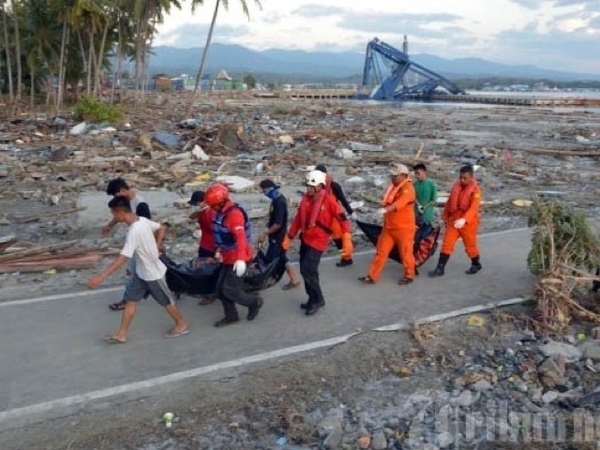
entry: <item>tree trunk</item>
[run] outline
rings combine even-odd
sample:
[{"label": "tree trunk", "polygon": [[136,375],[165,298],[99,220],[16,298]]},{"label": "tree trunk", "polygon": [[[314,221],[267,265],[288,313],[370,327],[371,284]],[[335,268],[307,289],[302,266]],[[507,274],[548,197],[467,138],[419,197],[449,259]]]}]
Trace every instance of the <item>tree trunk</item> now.
[{"label": "tree trunk", "polygon": [[68,17],[65,11],[65,16],[63,21],[63,25],[61,41],[59,68],[58,90],[55,104],[56,114],[62,106],[64,98],[64,92],[66,65],[65,56],[66,58],[66,51],[68,31]]},{"label": "tree trunk", "polygon": [[216,21],[221,0],[216,0],[216,3],[210,27],[205,46],[203,50],[202,56],[199,69],[197,74],[196,79],[194,90],[192,94],[186,111],[186,116],[189,117],[196,98],[197,93],[201,84],[201,79],[204,71],[205,63],[209,48],[211,44],[212,36]]},{"label": "tree trunk", "polygon": [[138,104],[139,97],[139,93],[141,86],[141,72],[140,68],[142,59],[142,53],[143,49],[142,40],[142,20],[138,20],[137,28],[136,45],[136,54],[134,75],[135,85],[134,96],[135,94],[135,101],[136,107]]},{"label": "tree trunk", "polygon": [[7,22],[6,17],[6,10],[4,7],[1,12],[2,14],[3,31],[5,44],[6,61],[8,81],[9,87],[9,98],[12,103],[14,100],[14,91],[12,71],[12,66],[10,48],[10,42],[9,38]]},{"label": "tree trunk", "polygon": [[12,0],[11,2],[13,14],[15,34],[15,49],[17,69],[17,81],[16,100],[19,101],[21,100],[22,86],[22,67],[21,56],[20,37],[19,20],[16,9],[16,4],[15,0]]},{"label": "tree trunk", "polygon": [[101,90],[102,69],[104,57],[104,51],[106,43],[110,21],[109,23],[110,18],[106,18],[106,22],[104,27],[102,39],[99,52],[97,56],[96,70],[97,72],[96,81],[96,85],[95,87],[96,93]]},{"label": "tree trunk", "polygon": [[31,109],[33,112],[33,110],[35,106],[35,67],[33,64],[30,68],[30,101]]},{"label": "tree trunk", "polygon": [[94,58],[94,31],[93,29],[89,31],[89,37],[88,60],[88,69],[86,83],[86,93],[89,97],[92,92],[92,75],[94,71],[94,63],[95,65]]}]

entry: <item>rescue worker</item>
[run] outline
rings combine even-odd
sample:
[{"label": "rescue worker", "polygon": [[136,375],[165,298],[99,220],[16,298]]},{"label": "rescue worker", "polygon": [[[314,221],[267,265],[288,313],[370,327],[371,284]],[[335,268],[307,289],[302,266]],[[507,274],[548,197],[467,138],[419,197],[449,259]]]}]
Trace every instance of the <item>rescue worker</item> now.
[{"label": "rescue worker", "polygon": [[326,174],[314,169],[305,176],[306,192],[303,196],[295,216],[288,232],[282,243],[283,250],[287,251],[293,239],[299,232],[301,241],[300,254],[300,271],[305,283],[305,289],[309,301],[300,305],[307,315],[312,315],[325,305],[325,301],[320,284],[318,268],[323,252],[327,249],[332,232],[331,228],[334,221],[338,221],[342,230],[343,247],[346,251],[351,243],[350,223],[341,207],[326,190]]},{"label": "rescue worker", "polygon": [[479,223],[479,209],[482,193],[474,176],[474,171],[471,165],[461,167],[458,180],[452,187],[449,198],[442,213],[442,218],[446,225],[445,233],[437,267],[428,274],[433,277],[443,276],[445,272],[445,267],[453,250],[458,238],[462,238],[466,253],[471,260],[471,265],[466,274],[475,274],[482,269],[479,252],[477,245],[477,234]]},{"label": "rescue worker", "polygon": [[246,272],[248,264],[252,259],[252,249],[248,241],[249,227],[249,219],[244,210],[230,199],[228,188],[224,185],[216,183],[209,187],[206,192],[204,202],[217,213],[213,223],[213,231],[218,252],[220,252],[222,265],[216,285],[216,294],[223,304],[224,318],[215,323],[215,327],[223,327],[240,321],[235,302],[248,308],[247,320],[251,321],[256,318],[263,304],[263,300],[244,291],[242,278]]},{"label": "rescue worker", "polygon": [[426,236],[434,223],[436,213],[435,204],[437,200],[437,188],[434,182],[427,177],[427,170],[425,164],[419,163],[414,166],[413,170],[415,177],[413,184],[416,193],[415,210],[417,229],[415,239],[415,243],[421,242],[423,236]]},{"label": "rescue worker", "polygon": [[[198,250],[198,260],[202,260],[208,258],[215,258],[216,246],[213,230],[213,222],[216,216],[216,212],[210,208],[204,203],[205,195],[204,191],[193,191],[191,198],[188,202],[191,206],[198,209],[190,214],[189,219],[197,221],[201,233]],[[203,298],[199,301],[199,305],[203,306],[211,304],[215,301],[215,297],[208,296]]]},{"label": "rescue worker", "polygon": [[198,251],[198,259],[215,257],[216,245],[213,230],[213,221],[217,213],[205,204],[204,205],[205,191],[194,191],[188,203],[193,207],[198,209],[190,214],[189,219],[197,221],[201,234]]},{"label": "rescue worker", "polygon": [[265,256],[266,262],[270,262],[279,257],[285,258],[285,270],[291,280],[283,286],[282,290],[288,290],[299,286],[301,282],[290,263],[282,248],[282,242],[287,232],[288,220],[288,208],[286,198],[281,194],[279,186],[269,179],[264,179],[259,184],[259,186],[265,196],[271,199],[267,229],[258,239],[258,243],[261,244],[268,239],[268,247]]},{"label": "rescue worker", "polygon": [[396,246],[398,250],[404,269],[404,276],[398,281],[398,285],[407,285],[412,283],[415,275],[415,261],[413,251],[416,228],[415,212],[414,208],[415,200],[415,190],[409,175],[409,170],[407,166],[397,163],[392,163],[389,170],[391,182],[382,199],[382,206],[377,213],[383,217],[383,227],[377,243],[376,253],[373,259],[367,275],[358,279],[364,283],[373,284],[378,281],[392,249]]},{"label": "rescue worker", "polygon": [[[353,255],[354,249],[351,241],[344,252],[342,235],[343,233],[341,226],[337,220],[334,220],[332,227],[332,239],[340,254],[340,261],[335,265],[338,267],[345,267],[353,264]],[[326,176],[326,190],[336,201],[340,203],[347,213],[347,217],[352,218],[353,216],[353,210],[346,198],[340,184],[334,181],[332,177],[327,174],[327,169],[325,165],[319,164],[314,169],[323,172]]]}]

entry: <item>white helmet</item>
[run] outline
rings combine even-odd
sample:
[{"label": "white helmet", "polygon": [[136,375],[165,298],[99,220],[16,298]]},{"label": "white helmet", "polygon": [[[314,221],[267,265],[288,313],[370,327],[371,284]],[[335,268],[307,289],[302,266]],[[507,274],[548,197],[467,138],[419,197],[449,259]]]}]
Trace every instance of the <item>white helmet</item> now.
[{"label": "white helmet", "polygon": [[316,170],[311,170],[306,176],[306,185],[315,187],[319,185],[325,185],[326,183],[326,174],[320,171]]}]

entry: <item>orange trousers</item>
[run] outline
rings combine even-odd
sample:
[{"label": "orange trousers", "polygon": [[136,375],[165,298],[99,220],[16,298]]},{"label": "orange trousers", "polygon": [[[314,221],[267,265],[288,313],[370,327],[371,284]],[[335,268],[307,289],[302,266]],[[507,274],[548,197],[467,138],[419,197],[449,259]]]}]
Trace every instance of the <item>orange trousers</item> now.
[{"label": "orange trousers", "polygon": [[462,229],[456,229],[453,224],[453,221],[449,221],[446,228],[440,253],[451,255],[458,239],[461,238],[463,242],[467,256],[473,258],[479,255],[477,244],[477,230],[479,223],[477,222],[471,224],[467,223]]},{"label": "orange trousers", "polygon": [[399,252],[404,268],[404,277],[410,279],[414,278],[415,272],[415,261],[413,252],[414,248],[414,240],[416,229],[388,229],[384,227],[378,239],[376,253],[371,264],[368,275],[372,280],[377,281],[380,277],[382,271],[388,259],[390,251],[396,246]]},{"label": "orange trousers", "polygon": [[343,234],[340,222],[338,220],[334,219],[331,226],[332,233],[331,238],[334,242],[336,244],[336,248],[340,251],[342,260],[347,260],[352,259],[354,248],[351,242],[349,248],[350,249],[349,254],[342,253],[342,240]]}]

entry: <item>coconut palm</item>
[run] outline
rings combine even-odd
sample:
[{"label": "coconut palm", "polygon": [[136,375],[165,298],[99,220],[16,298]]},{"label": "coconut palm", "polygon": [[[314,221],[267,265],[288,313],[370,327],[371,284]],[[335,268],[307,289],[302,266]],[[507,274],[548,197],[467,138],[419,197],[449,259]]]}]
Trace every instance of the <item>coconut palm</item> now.
[{"label": "coconut palm", "polygon": [[[229,7],[229,0],[216,0],[215,8],[213,14],[206,42],[204,47],[200,64],[196,77],[195,86],[186,111],[186,115],[190,116],[192,108],[195,102],[197,92],[199,89],[205,66],[206,59],[211,42],[214,29],[221,4],[226,11]],[[247,0],[239,0],[239,4],[240,4],[244,13],[249,20],[250,18]],[[197,7],[203,4],[203,0],[192,0],[192,13],[195,13]],[[253,0],[260,10],[262,6],[260,0]]]}]

